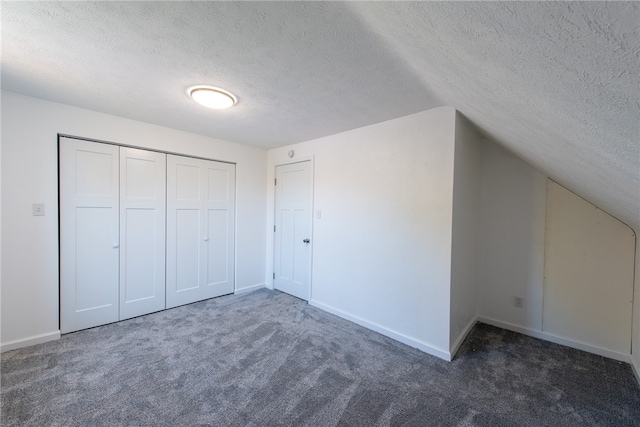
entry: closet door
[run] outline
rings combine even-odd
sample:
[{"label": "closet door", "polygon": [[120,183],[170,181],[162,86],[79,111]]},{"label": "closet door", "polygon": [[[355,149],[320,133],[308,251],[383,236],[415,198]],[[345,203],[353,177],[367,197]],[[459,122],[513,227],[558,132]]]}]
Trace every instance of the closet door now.
[{"label": "closet door", "polygon": [[235,165],[171,155],[167,155],[167,271],[166,304],[168,308],[230,293],[234,291],[234,267]]},{"label": "closet door", "polygon": [[235,288],[235,265],[234,261],[235,247],[235,165],[226,163],[210,161],[203,161],[203,167],[206,180],[206,192],[204,196],[205,223],[206,265],[203,299],[233,293]]},{"label": "closet door", "polygon": [[119,213],[119,152],[117,146],[96,143],[68,138],[60,138],[59,174],[60,196],[60,247],[61,332],[65,333],[113,322],[118,320],[118,273],[119,243],[118,221]]},{"label": "closet door", "polygon": [[120,292],[119,318],[121,320],[165,309],[165,223],[166,201],[166,154],[131,148],[121,147],[120,152]]}]

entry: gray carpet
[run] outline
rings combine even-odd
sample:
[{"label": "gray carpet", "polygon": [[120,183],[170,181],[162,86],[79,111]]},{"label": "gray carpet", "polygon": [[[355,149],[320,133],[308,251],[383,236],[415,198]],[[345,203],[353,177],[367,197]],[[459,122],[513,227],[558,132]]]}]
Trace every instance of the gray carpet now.
[{"label": "gray carpet", "polygon": [[302,425],[321,426],[365,426],[388,425],[427,426],[539,426],[640,425],[640,390],[629,365],[486,325],[476,324],[453,362],[445,362],[322,311],[288,295],[275,291],[261,290],[249,294],[223,297],[63,336],[61,340],[1,354],[2,426],[243,426]]}]

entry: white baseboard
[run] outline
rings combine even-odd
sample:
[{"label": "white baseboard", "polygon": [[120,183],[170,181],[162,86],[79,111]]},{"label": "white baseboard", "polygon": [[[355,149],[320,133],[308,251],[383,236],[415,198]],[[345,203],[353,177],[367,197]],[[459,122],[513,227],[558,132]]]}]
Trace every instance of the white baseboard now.
[{"label": "white baseboard", "polygon": [[314,300],[310,300],[309,304],[322,310],[330,313],[386,336],[400,342],[420,350],[424,352],[448,361],[452,360],[452,355],[445,350],[438,348],[423,341],[416,339],[395,331],[383,326],[366,320],[336,308]]},{"label": "white baseboard", "polygon": [[629,359],[631,359],[631,367],[636,379],[640,386],[640,362],[636,361],[637,360],[633,356]]},{"label": "white baseboard", "polygon": [[475,316],[465,327],[455,341],[451,346],[450,351],[451,358],[452,360],[459,349],[465,339],[473,327],[477,322],[477,316]]},{"label": "white baseboard", "polygon": [[477,321],[501,328],[517,332],[529,336],[584,351],[612,359],[628,363],[631,363],[631,355],[610,350],[586,343],[579,341],[573,340],[546,332],[528,328],[486,317],[478,316]]},{"label": "white baseboard", "polygon": [[0,344],[0,352],[4,352],[16,349],[30,346],[55,340],[60,339],[61,334],[59,330],[53,332],[42,334],[37,335],[21,339],[15,340]]},{"label": "white baseboard", "polygon": [[236,288],[234,292],[234,294],[241,294],[254,291],[260,289],[267,287],[267,285],[263,283],[264,284],[258,284],[247,286],[240,288]]}]

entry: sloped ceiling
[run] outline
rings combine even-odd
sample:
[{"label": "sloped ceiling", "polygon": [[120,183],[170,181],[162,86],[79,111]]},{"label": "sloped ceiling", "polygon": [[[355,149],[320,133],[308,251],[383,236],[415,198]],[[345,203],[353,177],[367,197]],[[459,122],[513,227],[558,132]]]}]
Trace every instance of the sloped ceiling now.
[{"label": "sloped ceiling", "polygon": [[[2,2],[2,89],[268,149],[312,139],[444,105],[456,107],[484,133],[575,192],[640,230],[640,4],[633,2],[309,2]],[[223,112],[209,111],[193,103],[185,94],[186,87],[200,83],[223,87],[239,96],[238,106]]]}]

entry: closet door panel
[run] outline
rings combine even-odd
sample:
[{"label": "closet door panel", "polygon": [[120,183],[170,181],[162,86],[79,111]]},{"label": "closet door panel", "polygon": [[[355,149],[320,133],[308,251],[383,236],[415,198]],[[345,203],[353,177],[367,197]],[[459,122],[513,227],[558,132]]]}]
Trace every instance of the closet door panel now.
[{"label": "closet door panel", "polygon": [[204,279],[203,269],[206,263],[205,252],[206,245],[204,228],[202,207],[203,192],[207,186],[201,166],[202,160],[167,154],[167,271],[166,304],[169,308],[197,301],[202,299]]},{"label": "closet door panel", "polygon": [[76,215],[75,238],[76,245],[75,252],[75,308],[78,313],[110,305],[112,301],[113,285],[113,256],[114,250],[111,244],[115,241],[111,227],[98,226],[98,224],[110,224],[114,209],[108,208],[98,208],[78,207],[75,211]]},{"label": "closet door panel", "polygon": [[120,269],[120,320],[165,309],[165,223],[166,201],[166,154],[131,148],[121,147],[120,152],[120,187],[121,207],[120,218],[121,246]]},{"label": "closet door panel", "polygon": [[201,245],[202,247],[201,237],[200,210],[194,209],[176,209],[175,214],[175,260],[176,292],[181,292],[198,289],[201,282],[200,275],[200,269]]},{"label": "closet door panel", "polygon": [[60,224],[60,262],[61,332],[66,333],[116,321],[118,320],[118,286],[119,242],[118,221],[119,199],[118,177],[119,163],[118,147],[62,137],[59,144]]},{"label": "closet door panel", "polygon": [[229,278],[228,263],[229,244],[227,231],[229,227],[228,212],[224,210],[208,210],[208,220],[209,239],[207,271],[208,285],[216,285],[222,283],[228,282]]},{"label": "closet door panel", "polygon": [[235,182],[235,165],[218,162],[206,161],[204,165],[207,176],[207,195],[206,199],[207,219],[207,270],[206,293],[207,297],[217,296],[234,292],[235,287],[234,274],[234,256]]},{"label": "closet door panel", "polygon": [[121,267],[122,278],[121,283],[122,301],[125,305],[157,296],[156,287],[156,268],[158,261],[156,254],[155,236],[157,228],[158,219],[155,211],[150,209],[143,209],[127,208],[123,216],[124,220],[121,226],[123,234],[122,247],[123,261]]},{"label": "closet door panel", "polygon": [[230,201],[230,196],[229,191],[234,177],[231,173],[234,166],[231,165],[213,162],[206,162],[209,163],[207,166],[208,202],[220,202],[224,203]]},{"label": "closet door panel", "polygon": [[235,166],[230,164],[178,156],[167,155],[167,190],[167,308],[230,293],[234,291],[234,218]]},{"label": "closet door panel", "polygon": [[201,201],[202,185],[200,162],[198,159],[185,158],[177,158],[173,167],[175,186],[175,200],[183,202],[195,202],[195,206],[199,206]]}]

